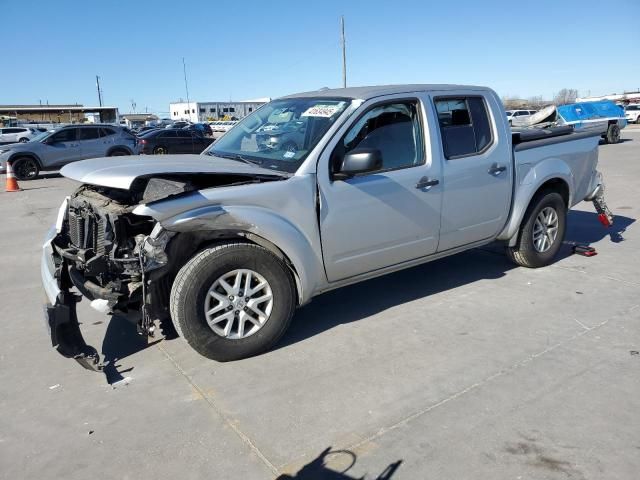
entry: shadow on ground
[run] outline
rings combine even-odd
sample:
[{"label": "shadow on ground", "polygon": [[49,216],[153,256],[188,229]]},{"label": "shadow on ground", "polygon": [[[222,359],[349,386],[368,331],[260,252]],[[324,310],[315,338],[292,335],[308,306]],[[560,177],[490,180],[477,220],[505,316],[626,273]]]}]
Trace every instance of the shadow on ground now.
[{"label": "shadow on ground", "polygon": [[112,385],[125,379],[124,374],[132,371],[134,367],[122,368],[119,362],[123,359],[147,348],[161,341],[161,339],[150,339],[137,333],[137,327],[135,321],[120,315],[113,315],[109,322],[102,344],[102,350],[104,369],[103,369],[107,382]]},{"label": "shadow on ground", "polygon": [[[348,450],[332,450],[332,447],[328,447],[313,460],[304,466],[296,473],[292,475],[286,474],[281,475],[275,480],[354,480],[358,479],[362,480],[366,477],[355,477],[348,475],[348,471],[354,466],[357,460],[357,456],[352,452]],[[399,460],[387,466],[384,471],[377,476],[375,480],[390,480],[403,462]]]},{"label": "shadow on ground", "polygon": [[[500,244],[493,244],[486,247],[469,251],[439,260],[332,291],[314,298],[313,302],[298,311],[290,328],[276,348],[282,348],[318,334],[337,326],[366,318],[398,305],[482,280],[500,278],[508,271],[517,267],[504,256],[504,246]],[[572,244],[589,245],[608,237],[615,243],[623,242],[623,233],[636,219],[616,215],[613,228],[605,228],[600,224],[596,213],[581,211],[569,211],[565,243],[555,261],[559,261],[572,254]]]},{"label": "shadow on ground", "polygon": [[[342,324],[361,320],[401,304],[483,280],[500,278],[516,266],[506,258],[503,244],[493,244],[486,247],[469,251],[439,260],[332,291],[316,297],[313,302],[298,310],[288,331],[275,349],[279,349],[306,339]],[[131,371],[133,367],[122,369],[120,361],[160,341],[162,334],[155,340],[147,341],[145,337],[137,334],[135,321],[122,316],[114,315],[110,322],[102,346],[105,365],[104,372],[110,385],[124,379],[123,374]],[[590,245],[609,237],[611,242],[618,243],[624,241],[624,232],[636,219],[616,215],[614,226],[607,229],[600,224],[596,213],[581,211],[569,211],[564,245],[555,261],[560,260],[572,254],[573,244]],[[169,323],[161,326],[166,341],[176,337],[175,332]]]}]

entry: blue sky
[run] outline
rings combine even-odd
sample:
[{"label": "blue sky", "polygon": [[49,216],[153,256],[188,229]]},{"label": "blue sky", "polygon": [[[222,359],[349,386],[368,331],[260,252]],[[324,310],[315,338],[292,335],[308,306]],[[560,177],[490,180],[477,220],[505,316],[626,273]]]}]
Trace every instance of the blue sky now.
[{"label": "blue sky", "polygon": [[5,49],[0,68],[0,104],[51,102],[97,104],[95,75],[100,75],[106,104],[119,106],[121,113],[130,111],[133,98],[138,110],[166,114],[169,102],[186,97],[182,69],[182,56],[187,64],[191,100],[240,100],[341,85],[341,56],[339,38],[339,16],[345,14],[349,85],[396,83],[460,83],[488,85],[502,95],[550,97],[561,88],[577,88],[580,94],[603,94],[640,88],[640,28],[635,25],[640,17],[640,0],[435,1],[371,0],[365,2],[322,0],[219,1],[179,0],[129,1],[105,0],[23,2],[14,0],[0,0],[3,45],[19,45],[18,49]]}]

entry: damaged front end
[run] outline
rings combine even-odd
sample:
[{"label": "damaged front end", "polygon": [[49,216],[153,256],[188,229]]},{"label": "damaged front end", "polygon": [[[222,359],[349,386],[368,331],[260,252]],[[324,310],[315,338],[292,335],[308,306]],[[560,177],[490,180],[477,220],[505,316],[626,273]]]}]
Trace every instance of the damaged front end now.
[{"label": "damaged front end", "polygon": [[[76,313],[76,304],[83,296],[89,299],[93,308],[105,314],[118,313],[133,314],[138,323],[138,333],[153,336],[155,319],[161,318],[164,314],[151,308],[150,273],[162,269],[167,263],[166,245],[176,233],[165,230],[151,218],[133,214],[132,210],[141,202],[148,201],[153,192],[157,193],[159,181],[164,194],[185,191],[185,184],[180,185],[170,181],[170,185],[161,179],[152,179],[139,194],[124,190],[84,185],[64,201],[60,209],[56,226],[47,236],[43,249],[41,273],[48,300],[46,307],[46,321],[53,346],[65,357],[74,358],[87,369],[98,370],[102,368],[97,351],[86,344],[81,334]],[[74,294],[73,287],[83,295]]]}]

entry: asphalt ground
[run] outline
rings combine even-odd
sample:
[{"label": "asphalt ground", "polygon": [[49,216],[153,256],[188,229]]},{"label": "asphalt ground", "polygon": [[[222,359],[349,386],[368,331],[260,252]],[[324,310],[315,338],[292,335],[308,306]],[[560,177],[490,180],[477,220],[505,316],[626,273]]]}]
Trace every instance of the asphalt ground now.
[{"label": "asphalt ground", "polygon": [[[266,479],[271,478],[390,479],[638,479],[640,470],[640,235],[636,220],[640,215],[640,128],[626,128],[621,144],[600,146],[600,168],[606,178],[608,203],[617,216],[613,229],[600,226],[591,204],[581,203],[569,214],[566,244],[554,265],[536,270],[515,267],[492,245],[325,294],[298,311],[290,330],[274,351],[251,359],[223,364],[203,359],[178,338],[148,343],[135,334],[135,326],[121,317],[110,319],[92,310],[85,299],[77,308],[86,337],[110,362],[104,373],[91,373],[52,350],[44,329],[39,268],[41,242],[64,196],[74,188],[73,182],[53,174],[21,185],[22,193],[0,193],[0,322],[0,479]],[[572,242],[596,247],[598,255],[590,258],[570,254]]]}]

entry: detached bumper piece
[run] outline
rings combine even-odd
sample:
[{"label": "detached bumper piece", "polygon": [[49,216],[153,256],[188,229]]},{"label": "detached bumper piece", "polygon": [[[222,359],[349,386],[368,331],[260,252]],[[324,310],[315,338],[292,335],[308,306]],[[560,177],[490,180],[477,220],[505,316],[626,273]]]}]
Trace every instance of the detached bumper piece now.
[{"label": "detached bumper piece", "polygon": [[88,345],[85,341],[82,335],[76,313],[76,303],[80,301],[81,296],[67,292],[61,291],[56,300],[55,305],[47,304],[45,317],[50,334],[52,344],[63,357],[72,358],[85,368],[94,371],[101,371],[103,366],[100,362],[100,357],[96,349]]}]

